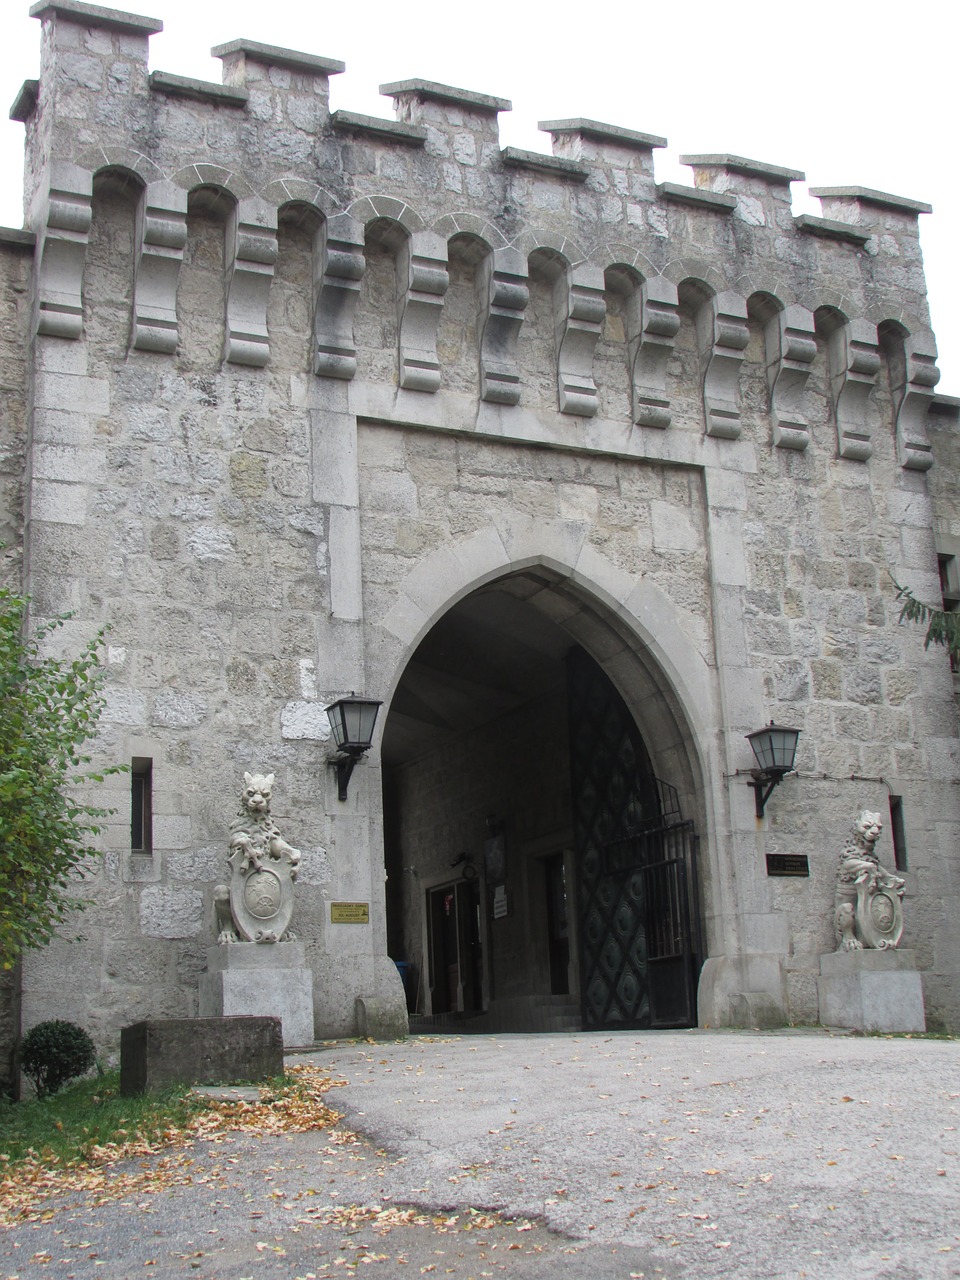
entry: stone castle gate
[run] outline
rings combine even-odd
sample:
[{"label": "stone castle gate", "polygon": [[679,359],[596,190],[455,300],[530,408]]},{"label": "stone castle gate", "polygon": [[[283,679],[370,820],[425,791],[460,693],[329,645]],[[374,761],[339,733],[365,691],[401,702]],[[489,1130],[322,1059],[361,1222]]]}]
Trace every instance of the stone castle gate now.
[{"label": "stone castle gate", "polygon": [[[12,110],[26,129],[25,229],[0,232],[5,312],[0,525],[38,621],[67,610],[66,647],[109,623],[108,700],[96,757],[135,768],[103,789],[115,809],[80,929],[23,962],[22,1023],[70,1015],[110,1047],[125,1022],[194,1013],[235,789],[245,769],[276,773],[275,813],[303,853],[296,924],[313,975],[318,1035],[353,1034],[358,996],[435,1017],[467,1013],[516,1025],[816,1022],[819,954],[831,950],[835,858],[856,809],[896,814],[882,856],[908,879],[908,942],[919,958],[930,1026],[957,1026],[957,720],[949,663],[898,622],[893,578],[933,601],[957,576],[956,401],[940,394],[917,234],[923,203],[855,187],[820,189],[823,217],[793,216],[789,190],[801,172],[730,155],[689,156],[693,186],[656,182],[653,157],[663,138],[583,119],[546,122],[552,155],[500,148],[496,120],[508,101],[420,80],[387,85],[395,120],[328,110],[333,59],[237,40],[221,45],[222,85],[147,69],[152,20],[70,0],[41,0],[31,11],[44,25],[41,79],[24,83]],[[374,748],[338,801],[324,707],[354,689],[386,702]],[[798,771],[757,820],[745,734],[773,719],[802,729]],[[674,883],[631,880],[641,834],[684,828],[685,942],[672,951]],[[806,857],[809,876],[777,876],[780,854]],[[680,866],[667,837],[642,862]],[[409,965],[405,998],[395,961]]]}]

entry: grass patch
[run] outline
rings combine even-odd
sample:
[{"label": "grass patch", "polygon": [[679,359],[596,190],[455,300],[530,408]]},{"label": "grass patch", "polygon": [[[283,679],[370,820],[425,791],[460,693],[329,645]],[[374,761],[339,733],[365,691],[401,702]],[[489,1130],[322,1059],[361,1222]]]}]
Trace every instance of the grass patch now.
[{"label": "grass patch", "polygon": [[[47,1220],[68,1193],[83,1193],[96,1205],[121,1196],[146,1196],[194,1180],[196,1147],[223,1143],[225,1134],[241,1131],[265,1137],[295,1132],[332,1130],[341,1116],[326,1103],[326,1092],[340,1084],[313,1065],[293,1066],[284,1077],[260,1083],[257,1100],[219,1100],[191,1094],[186,1085],[158,1094],[121,1098],[118,1071],[72,1084],[51,1097],[19,1103],[0,1102],[0,1223]],[[204,1181],[223,1177],[225,1186],[237,1174],[231,1162],[223,1169],[204,1160]],[[330,1131],[325,1140],[338,1146],[358,1141],[350,1132]]]},{"label": "grass patch", "polygon": [[960,1041],[960,1036],[952,1033],[931,1031],[921,1033],[869,1031],[863,1033],[857,1032],[853,1034],[860,1034],[867,1038],[901,1039],[916,1040],[949,1041]]},{"label": "grass patch", "polygon": [[207,1107],[203,1101],[189,1095],[188,1087],[181,1086],[157,1095],[120,1097],[118,1070],[68,1085],[53,1096],[16,1103],[0,1101],[0,1161],[18,1162],[30,1157],[51,1165],[72,1165],[89,1160],[96,1150],[115,1145],[137,1144],[160,1145],[189,1125],[194,1117]]}]

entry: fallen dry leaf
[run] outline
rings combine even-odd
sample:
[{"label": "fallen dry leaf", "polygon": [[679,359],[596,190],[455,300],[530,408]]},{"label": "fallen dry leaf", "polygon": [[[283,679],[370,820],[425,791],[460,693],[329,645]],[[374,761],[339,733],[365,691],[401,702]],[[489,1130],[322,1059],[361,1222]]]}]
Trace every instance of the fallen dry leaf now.
[{"label": "fallen dry leaf", "polygon": [[[323,1094],[344,1082],[332,1079],[311,1065],[295,1066],[287,1073],[293,1079],[277,1093],[265,1086],[258,1102],[211,1100],[186,1126],[168,1128],[158,1142],[138,1139],[92,1147],[86,1159],[66,1165],[32,1155],[22,1161],[4,1162],[0,1176],[0,1223],[48,1220],[51,1210],[41,1212],[39,1205],[65,1192],[90,1192],[96,1205],[117,1198],[154,1193],[175,1185],[188,1185],[193,1182],[191,1146],[197,1142],[219,1142],[222,1134],[237,1130],[260,1134],[277,1134],[330,1128],[342,1117],[323,1102]],[[149,1168],[117,1170],[116,1165],[138,1156],[154,1155],[173,1148]],[[356,1143],[356,1136],[339,1130],[329,1138],[338,1144]]]}]

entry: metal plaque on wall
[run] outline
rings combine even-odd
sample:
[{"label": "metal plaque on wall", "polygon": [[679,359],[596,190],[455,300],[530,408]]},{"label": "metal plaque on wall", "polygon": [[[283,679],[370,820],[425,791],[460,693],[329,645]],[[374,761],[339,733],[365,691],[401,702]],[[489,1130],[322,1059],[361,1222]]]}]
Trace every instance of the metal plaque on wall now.
[{"label": "metal plaque on wall", "polygon": [[331,902],[330,907],[330,915],[331,923],[354,924],[369,924],[369,903],[363,902]]},{"label": "metal plaque on wall", "polygon": [[810,877],[808,855],[792,854],[766,854],[767,876],[792,877]]}]

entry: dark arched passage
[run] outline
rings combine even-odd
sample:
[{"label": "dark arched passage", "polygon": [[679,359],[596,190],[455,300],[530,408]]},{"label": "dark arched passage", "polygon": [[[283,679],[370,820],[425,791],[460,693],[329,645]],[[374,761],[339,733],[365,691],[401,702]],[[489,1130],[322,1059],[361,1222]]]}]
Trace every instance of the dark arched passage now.
[{"label": "dark arched passage", "polygon": [[682,748],[669,690],[657,687],[640,654],[625,654],[613,621],[550,570],[538,566],[508,575],[471,593],[441,616],[411,656],[391,701],[382,740],[389,953],[408,966],[408,997],[414,1019],[459,1020],[466,1030],[683,1025],[697,1021],[693,995],[700,957],[692,823],[680,820],[696,816],[694,771]]}]

